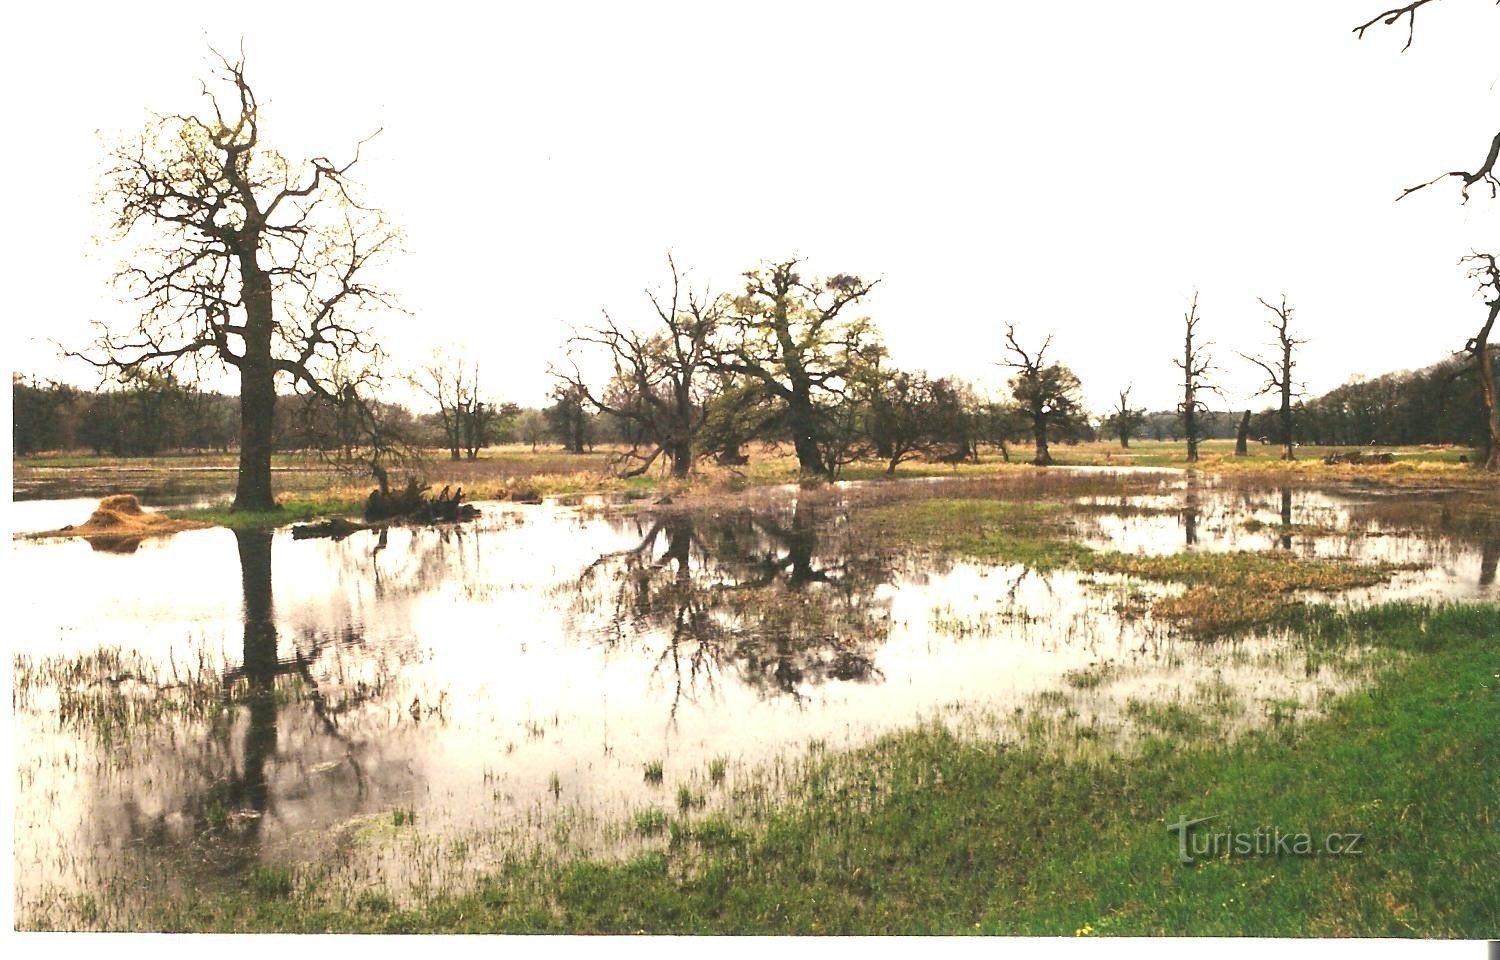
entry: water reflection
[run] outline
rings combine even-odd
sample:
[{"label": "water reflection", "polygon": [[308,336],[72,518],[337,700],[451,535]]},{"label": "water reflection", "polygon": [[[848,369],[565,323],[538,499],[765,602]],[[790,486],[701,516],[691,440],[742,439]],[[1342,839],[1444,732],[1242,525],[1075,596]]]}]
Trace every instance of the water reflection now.
[{"label": "water reflection", "polygon": [[1292,492],[1290,487],[1283,486],[1280,490],[1280,520],[1282,532],[1279,543],[1281,548],[1288,551],[1292,550]]},{"label": "water reflection", "polygon": [[[548,839],[550,816],[578,808],[617,823],[642,806],[668,807],[679,785],[701,791],[708,758],[731,757],[733,770],[770,762],[816,738],[844,746],[970,705],[1005,715],[1032,708],[1038,691],[1068,691],[1082,719],[1119,717],[1126,697],[1173,697],[1207,680],[1244,698],[1243,724],[1255,722],[1265,699],[1293,698],[1309,706],[1340,681],[1268,638],[1207,646],[1182,640],[1151,616],[1150,583],[945,559],[856,542],[847,520],[859,509],[910,495],[1044,499],[1101,507],[1075,516],[1083,540],[1104,549],[1148,552],[1294,549],[1309,555],[1414,564],[1390,585],[1364,592],[1359,600],[1492,596],[1500,551],[1493,497],[1452,491],[1405,497],[1178,475],[1128,478],[1025,474],[1014,480],[770,492],[724,505],[623,516],[562,507],[490,505],[473,526],[383,530],[334,541],[293,541],[285,534],[197,531],[147,545],[131,557],[94,554],[81,542],[21,543],[15,649],[34,667],[49,657],[71,662],[117,646],[133,659],[135,680],[82,684],[64,674],[39,676],[17,700],[17,911],[32,916],[60,892],[95,891],[120,877],[165,876],[173,883],[240,882],[251,865],[338,856],[393,885],[439,882],[445,870],[485,869],[480,853],[453,864],[446,840],[496,835],[500,823]],[[431,860],[413,865],[368,838],[395,808],[413,809]],[[136,719],[105,734],[70,711],[77,702]],[[664,786],[642,782],[643,763],[665,764]],[[1066,677],[1104,678],[1081,688]]]},{"label": "water reflection", "polygon": [[247,689],[244,699],[248,715],[241,768],[237,776],[231,773],[222,791],[225,807],[246,808],[258,814],[251,820],[257,827],[268,803],[266,765],[274,754],[277,741],[275,691],[275,678],[290,666],[277,659],[277,634],[273,614],[272,589],[272,537],[269,531],[236,531],[236,538],[242,576],[244,633],[241,667],[223,678],[227,690],[242,678]]},{"label": "water reflection", "polygon": [[1182,515],[1186,546],[1193,547],[1198,543],[1198,528],[1200,504],[1200,493],[1199,476],[1196,471],[1189,470],[1186,476],[1184,495],[1184,504]]},{"label": "water reflection", "polygon": [[883,679],[871,656],[889,632],[888,605],[876,599],[876,590],[889,578],[880,558],[819,551],[820,521],[815,508],[798,501],[787,516],[742,510],[710,517],[674,512],[636,520],[637,543],[594,559],[579,578],[578,604],[585,608],[598,601],[601,590],[610,611],[609,644],[661,635],[665,642],[657,663],[672,672],[672,716],[683,698],[695,699],[700,687],[711,688],[726,668],[741,682],[767,695],[784,694],[801,703],[806,687],[830,681],[868,682]]}]

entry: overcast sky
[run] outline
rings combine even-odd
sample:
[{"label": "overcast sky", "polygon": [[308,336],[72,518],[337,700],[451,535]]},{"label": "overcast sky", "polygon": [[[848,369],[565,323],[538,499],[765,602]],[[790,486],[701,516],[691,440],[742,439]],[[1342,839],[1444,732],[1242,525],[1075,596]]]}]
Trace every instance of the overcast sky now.
[{"label": "overcast sky", "polygon": [[479,359],[494,394],[525,404],[541,403],[570,324],[589,324],[604,306],[619,320],[646,319],[643,288],[663,282],[668,249],[702,283],[732,291],[739,273],[764,258],[806,257],[810,271],[883,278],[868,305],[896,364],[1001,387],[1004,323],[1031,344],[1052,333],[1054,355],[1079,373],[1089,405],[1101,412],[1127,381],[1152,409],[1172,406],[1182,315],[1195,287],[1229,406],[1245,406],[1259,379],[1235,351],[1255,352],[1270,334],[1256,297],[1291,299],[1305,347],[1300,371],[1312,391],[1438,360],[1475,332],[1484,308],[1457,260],[1472,247],[1500,247],[1500,205],[1481,192],[1465,207],[1451,183],[1393,202],[1403,187],[1480,161],[1500,115],[1500,9],[1485,0],[1443,0],[1420,13],[1411,51],[1403,25],[1356,38],[1350,28],[1378,12],[1385,0],[1266,0],[1253,4],[1063,2],[965,4],[655,3],[493,5],[482,10],[444,4],[143,3],[88,7],[30,4],[9,12],[0,60],[6,105],[4,266],[7,351],[16,370],[84,382],[90,371],[60,363],[48,339],[83,345],[91,318],[127,318],[107,279],[125,250],[98,242],[106,223],[94,204],[105,151],[159,112],[200,110],[199,81],[212,73],[208,45],[247,49],[247,76],[262,101],[262,137],[291,157],[343,156],[357,138],[382,127],[359,168],[367,199],[407,232],[407,253],[380,273],[413,316],[384,319],[379,330],[397,364],[414,365],[443,345]]}]

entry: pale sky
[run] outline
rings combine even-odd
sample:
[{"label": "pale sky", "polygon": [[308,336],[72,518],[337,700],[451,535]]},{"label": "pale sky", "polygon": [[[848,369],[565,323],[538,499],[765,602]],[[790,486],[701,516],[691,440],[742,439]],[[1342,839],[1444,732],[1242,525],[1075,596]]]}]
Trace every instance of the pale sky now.
[{"label": "pale sky", "polygon": [[1003,327],[1012,321],[1028,345],[1054,333],[1054,355],[1079,373],[1089,406],[1102,413],[1125,382],[1153,410],[1173,405],[1182,313],[1195,287],[1230,407],[1246,406],[1260,378],[1234,351],[1255,352],[1270,333],[1255,297],[1290,297],[1305,346],[1299,373],[1317,394],[1350,378],[1429,364],[1464,344],[1484,310],[1458,259],[1473,247],[1500,248],[1500,204],[1481,191],[1464,207],[1452,182],[1393,203],[1403,187],[1480,161],[1500,118],[1500,8],[1484,0],[1445,0],[1422,10],[1409,52],[1404,27],[1380,29],[1357,41],[1350,28],[1380,11],[1385,0],[1267,0],[1253,5],[1198,3],[558,3],[484,6],[152,3],[11,8],[0,53],[6,110],[4,266],[7,351],[16,370],[84,382],[92,372],[57,360],[49,339],[85,344],[89,318],[129,317],[107,281],[124,251],[99,242],[105,218],[93,204],[105,151],[159,112],[200,110],[199,80],[212,72],[207,45],[247,49],[247,76],[262,101],[262,137],[291,157],[344,156],[357,138],[383,127],[358,169],[367,199],[407,232],[407,252],[378,275],[413,315],[382,319],[379,330],[397,365],[415,366],[443,345],[478,359],[497,398],[539,405],[571,324],[590,324],[603,306],[622,322],[649,317],[642,289],[663,282],[668,249],[699,281],[727,291],[759,259],[806,256],[810,271],[884,278],[867,305],[897,365],[1002,388]]}]

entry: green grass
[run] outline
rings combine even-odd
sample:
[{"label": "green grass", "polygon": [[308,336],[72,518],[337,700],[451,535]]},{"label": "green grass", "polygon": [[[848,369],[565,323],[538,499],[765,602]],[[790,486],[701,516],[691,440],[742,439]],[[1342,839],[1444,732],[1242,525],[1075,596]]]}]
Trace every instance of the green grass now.
[{"label": "green grass", "polygon": [[256,897],[264,900],[285,899],[291,895],[293,888],[293,879],[290,869],[278,866],[257,865],[251,868],[249,875],[249,887]]},{"label": "green grass", "polygon": [[679,786],[677,794],[677,804],[679,811],[686,813],[691,810],[701,808],[705,803],[705,799],[702,794],[691,789],[687,784]]},{"label": "green grass", "polygon": [[728,761],[727,757],[720,756],[712,759],[709,764],[708,771],[710,783],[716,786],[722,784],[727,773]]},{"label": "green grass", "polygon": [[[686,933],[1399,936],[1488,938],[1500,934],[1500,835],[1494,822],[1500,715],[1494,638],[1500,635],[1500,608],[1488,604],[1428,609],[1391,605],[1349,614],[1308,611],[1302,625],[1309,650],[1374,644],[1382,667],[1373,685],[1333,702],[1324,717],[1269,727],[1226,744],[1210,736],[1168,741],[1148,734],[1136,751],[1063,753],[1045,740],[1014,736],[961,740],[939,726],[906,731],[850,753],[819,755],[789,801],[760,817],[670,822],[671,843],[621,863],[526,861],[498,871],[467,892],[448,891],[388,914],[318,903],[309,897],[197,891],[161,904],[161,927],[176,930]],[[1183,866],[1168,822],[1212,815],[1227,829],[1363,835],[1359,856],[1216,856]],[[1180,728],[1188,715],[1140,709],[1146,724]]]},{"label": "green grass", "polygon": [[658,836],[666,831],[668,824],[668,816],[664,811],[654,808],[638,811],[633,818],[634,832],[641,836]]},{"label": "green grass", "polygon": [[322,517],[361,517],[364,507],[364,500],[341,498],[288,497],[279,501],[282,509],[275,511],[233,511],[227,503],[209,507],[185,509],[168,509],[163,512],[176,519],[196,521],[237,530],[270,529],[293,523],[306,522]]}]

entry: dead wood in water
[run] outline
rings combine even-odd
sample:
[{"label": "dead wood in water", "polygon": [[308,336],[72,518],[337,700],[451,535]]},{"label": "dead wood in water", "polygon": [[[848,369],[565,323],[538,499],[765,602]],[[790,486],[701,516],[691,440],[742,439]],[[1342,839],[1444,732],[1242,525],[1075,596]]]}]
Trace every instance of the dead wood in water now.
[{"label": "dead wood in water", "polygon": [[479,516],[478,508],[462,503],[463,489],[451,490],[447,485],[434,497],[425,495],[428,488],[411,479],[401,491],[394,494],[383,488],[371,491],[366,503],[363,522],[337,517],[292,527],[293,539],[325,539],[341,540],[353,533],[371,529],[383,529],[391,522],[426,523],[466,521]]},{"label": "dead wood in water", "polygon": [[412,478],[401,491],[393,493],[384,487],[371,491],[365,505],[364,516],[366,521],[400,519],[419,522],[456,521],[472,519],[478,515],[478,510],[471,505],[462,503],[463,487],[451,491],[447,485],[435,496],[429,497],[425,494],[429,487],[420,485]]},{"label": "dead wood in water", "polygon": [[353,533],[363,530],[374,529],[374,525],[352,521],[342,518],[332,518],[315,523],[293,525],[292,534],[294,540],[322,538],[337,540],[341,540]]}]

